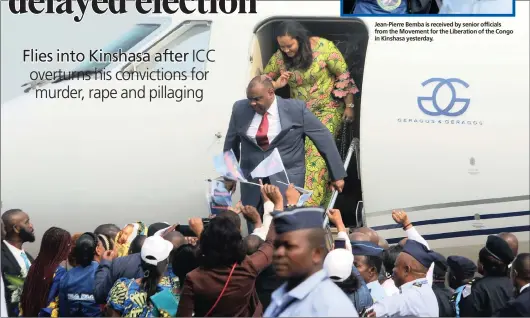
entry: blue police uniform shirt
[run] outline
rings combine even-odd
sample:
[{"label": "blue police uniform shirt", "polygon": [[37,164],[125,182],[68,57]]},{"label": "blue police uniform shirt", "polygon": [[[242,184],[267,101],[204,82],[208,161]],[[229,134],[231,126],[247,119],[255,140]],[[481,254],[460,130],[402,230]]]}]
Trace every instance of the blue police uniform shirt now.
[{"label": "blue police uniform shirt", "polygon": [[320,270],[309,277],[304,281],[290,291],[286,291],[287,283],[285,283],[272,293],[271,298],[271,303],[265,311],[264,317],[359,317],[356,309],[350,300],[342,290],[329,278],[325,270]]},{"label": "blue police uniform shirt", "polygon": [[391,14],[407,14],[407,0],[357,0],[357,3],[353,13],[356,14],[370,14],[374,15]]},{"label": "blue police uniform shirt", "polygon": [[60,282],[59,297],[59,317],[97,317],[101,316],[101,309],[99,305],[95,303],[93,292],[95,279],[95,273],[99,264],[94,261],[86,267],[77,266],[68,271]]},{"label": "blue police uniform shirt", "polygon": [[382,317],[386,316],[391,317],[402,317],[406,316],[425,317],[439,317],[439,308],[437,299],[432,289],[428,284],[428,280],[425,278],[421,278],[405,284],[400,287],[400,294],[393,295],[375,303],[372,308],[375,312],[377,317]]},{"label": "blue police uniform shirt", "polygon": [[513,0],[443,0],[442,6],[440,9],[439,14],[512,14],[513,8]]},{"label": "blue police uniform shirt", "polygon": [[370,294],[373,299],[374,302],[380,301],[386,297],[386,293],[384,289],[378,281],[374,281],[374,282],[369,283],[366,285],[370,291]]}]

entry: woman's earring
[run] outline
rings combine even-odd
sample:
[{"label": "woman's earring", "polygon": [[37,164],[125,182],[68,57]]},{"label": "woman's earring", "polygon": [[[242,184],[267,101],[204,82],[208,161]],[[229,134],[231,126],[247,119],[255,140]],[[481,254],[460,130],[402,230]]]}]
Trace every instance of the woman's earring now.
[{"label": "woman's earring", "polygon": [[150,271],[148,270],[147,269],[144,273],[144,277],[149,277]]}]

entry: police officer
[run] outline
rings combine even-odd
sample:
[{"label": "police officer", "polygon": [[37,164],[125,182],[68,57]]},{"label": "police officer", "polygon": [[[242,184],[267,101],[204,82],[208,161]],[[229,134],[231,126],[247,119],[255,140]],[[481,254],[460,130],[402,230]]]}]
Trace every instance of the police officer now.
[{"label": "police officer", "polygon": [[498,236],[490,235],[487,239],[486,246],[479,251],[479,262],[483,277],[475,279],[464,287],[459,305],[459,315],[465,317],[490,317],[499,310],[503,308],[514,295],[512,282],[508,276],[508,267],[514,258],[513,251],[505,240]]},{"label": "police officer", "polygon": [[405,316],[428,317],[438,317],[439,312],[438,303],[435,295],[426,278],[428,269],[434,261],[436,257],[432,251],[427,249],[425,245],[411,239],[408,239],[397,259],[393,272],[395,285],[400,289],[400,293],[386,298],[374,304],[367,315],[369,317],[401,317]]},{"label": "police officer", "polygon": [[453,307],[455,311],[455,317],[460,318],[459,305],[460,301],[462,298],[462,292],[467,284],[468,284],[472,281],[477,270],[477,267],[472,260],[461,256],[450,256],[447,258],[448,270],[448,279],[449,287],[454,290],[451,300]]},{"label": "police officer", "polygon": [[445,283],[448,266],[447,262],[444,256],[438,253],[434,252],[436,259],[434,263],[435,264],[433,274],[433,283],[432,288],[436,296],[438,302],[439,310],[439,317],[454,317],[454,310],[452,302],[451,304],[451,299],[453,291],[447,287],[446,287]]},{"label": "police officer", "polygon": [[325,234],[323,227],[325,209],[320,208],[297,208],[293,210],[279,213],[273,212],[273,223],[277,235],[274,243],[275,249],[273,257],[273,264],[277,276],[288,280],[272,293],[270,304],[264,313],[264,317],[358,317],[357,310],[346,295],[329,277],[323,267],[323,263],[327,253]]},{"label": "police officer", "polygon": [[382,257],[384,250],[375,243],[368,241],[355,241],[351,242],[352,250],[354,257],[354,264],[366,283],[374,302],[379,301],[386,297],[386,292],[379,282],[379,274],[382,269]]}]

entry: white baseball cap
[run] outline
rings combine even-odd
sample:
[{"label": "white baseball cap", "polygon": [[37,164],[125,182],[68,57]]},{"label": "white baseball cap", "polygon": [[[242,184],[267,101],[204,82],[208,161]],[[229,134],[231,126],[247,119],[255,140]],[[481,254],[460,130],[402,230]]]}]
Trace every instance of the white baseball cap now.
[{"label": "white baseball cap", "polygon": [[333,250],[329,252],[324,261],[323,267],[326,271],[331,280],[335,282],[342,282],[351,276],[354,259],[352,252],[346,249],[342,248],[338,248]]},{"label": "white baseball cap", "polygon": [[147,263],[156,266],[160,262],[164,261],[168,258],[170,253],[174,247],[172,243],[164,239],[160,236],[152,236],[146,238],[142,246],[141,251],[141,257],[143,261]]}]

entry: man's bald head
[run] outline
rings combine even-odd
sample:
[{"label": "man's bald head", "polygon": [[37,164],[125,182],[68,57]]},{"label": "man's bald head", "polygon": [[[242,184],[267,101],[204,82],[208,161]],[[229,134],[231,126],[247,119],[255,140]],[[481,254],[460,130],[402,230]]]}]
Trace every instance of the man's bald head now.
[{"label": "man's bald head", "polygon": [[389,249],[389,245],[387,241],[387,240],[380,236],[379,235],[379,239],[378,246],[384,249],[384,250],[388,250]]},{"label": "man's bald head", "polygon": [[6,232],[6,239],[12,243],[16,241],[20,243],[29,242],[34,242],[35,240],[33,225],[31,223],[28,214],[20,209],[12,209],[7,211],[2,214],[2,220],[4,224]]},{"label": "man's bald head", "polygon": [[359,231],[358,231],[350,234],[349,237],[350,241],[366,241],[364,242],[370,241],[370,237],[363,233]]},{"label": "man's bald head", "polygon": [[267,89],[270,88],[274,89],[274,87],[271,78],[265,75],[258,75],[251,79],[251,80],[248,85],[247,89],[251,89],[255,87],[257,86],[255,85],[260,85]]},{"label": "man's bald head", "polygon": [[518,254],[518,240],[516,236],[514,234],[506,232],[504,232],[497,235],[500,237],[505,241],[506,241],[512,250],[514,255],[514,256]]},{"label": "man's bald head", "polygon": [[248,235],[243,240],[246,247],[247,255],[251,255],[255,253],[259,248],[264,241],[257,235]]},{"label": "man's bald head", "polygon": [[246,93],[247,93],[247,98],[249,101],[250,105],[255,112],[261,115],[265,115],[273,103],[276,98],[274,87],[270,78],[264,75],[260,75],[253,78],[248,85]]},{"label": "man's bald head", "polygon": [[12,227],[16,223],[16,219],[24,214],[26,214],[20,209],[10,209],[2,214],[2,221],[7,229]]},{"label": "man's bald head", "polygon": [[375,244],[378,244],[379,242],[379,237],[376,231],[373,230],[367,227],[362,227],[360,228],[356,228],[352,231],[357,232],[359,232],[365,234],[369,239],[369,241]]},{"label": "man's bald head", "polygon": [[186,244],[186,242],[185,238],[183,234],[177,231],[172,231],[170,232],[165,234],[163,238],[168,241],[172,243],[174,247],[174,250],[181,246],[182,245]]},{"label": "man's bald head", "polygon": [[393,272],[394,280],[396,287],[400,287],[402,285],[420,278],[425,278],[427,273],[428,269],[424,266],[408,253],[401,252],[398,256],[394,267]]}]

